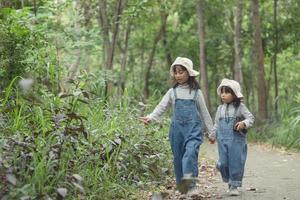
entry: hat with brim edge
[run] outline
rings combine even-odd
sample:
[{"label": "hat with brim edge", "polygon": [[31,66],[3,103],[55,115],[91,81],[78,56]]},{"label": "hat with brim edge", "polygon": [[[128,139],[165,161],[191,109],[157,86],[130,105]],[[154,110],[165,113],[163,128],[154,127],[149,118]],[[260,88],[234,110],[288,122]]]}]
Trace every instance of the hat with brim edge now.
[{"label": "hat with brim edge", "polygon": [[172,64],[170,68],[170,74],[173,78],[174,76],[174,74],[173,67],[177,65],[180,65],[186,68],[189,74],[189,76],[195,76],[199,75],[199,72],[195,70],[193,70],[193,63],[190,59],[183,57],[177,57],[173,63]]},{"label": "hat with brim edge", "polygon": [[229,79],[223,78],[225,79],[222,79],[221,83],[218,87],[217,89],[217,93],[220,97],[221,93],[221,88],[224,86],[226,86],[232,89],[234,93],[237,97],[238,98],[243,98],[243,94],[241,93],[241,89],[240,85],[237,81]]}]

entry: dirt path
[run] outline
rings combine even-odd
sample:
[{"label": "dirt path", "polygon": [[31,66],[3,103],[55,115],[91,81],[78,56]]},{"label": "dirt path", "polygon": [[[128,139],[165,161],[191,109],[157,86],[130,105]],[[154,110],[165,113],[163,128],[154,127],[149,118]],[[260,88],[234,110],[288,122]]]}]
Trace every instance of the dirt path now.
[{"label": "dirt path", "polygon": [[[237,197],[231,197],[226,193],[227,185],[221,181],[221,177],[219,173],[212,177],[212,184],[207,188],[215,194],[211,199],[226,199],[267,200],[269,199],[274,200],[295,200],[300,199],[300,154],[294,153],[290,153],[272,149],[260,145],[248,144],[248,156],[246,164],[245,175],[242,188],[241,189],[241,196]],[[215,160],[217,159],[217,145],[211,145],[206,141],[201,147],[200,156]],[[200,179],[201,181],[201,174]]]}]

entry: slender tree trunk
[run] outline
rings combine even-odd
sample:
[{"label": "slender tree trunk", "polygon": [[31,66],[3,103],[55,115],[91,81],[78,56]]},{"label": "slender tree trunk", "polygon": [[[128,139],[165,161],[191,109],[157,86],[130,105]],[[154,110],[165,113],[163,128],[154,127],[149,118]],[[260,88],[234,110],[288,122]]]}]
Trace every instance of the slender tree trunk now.
[{"label": "slender tree trunk", "polygon": [[98,21],[102,29],[103,50],[103,62],[106,68],[109,66],[107,56],[108,58],[110,51],[111,53],[111,44],[109,36],[109,32],[110,26],[108,19],[107,8],[107,4],[106,0],[99,0],[99,19]]},{"label": "slender tree trunk", "polygon": [[[59,36],[55,38],[55,42],[57,57],[57,62],[58,78],[59,86],[58,84],[59,90],[59,95],[66,94],[64,93],[68,92],[68,88],[66,84],[67,84],[67,78],[62,76],[60,76],[60,74],[59,70],[61,67],[60,65],[61,63],[63,51],[63,46],[62,37]],[[61,25],[61,19],[62,17],[60,12],[58,12],[57,13],[56,20],[56,22],[58,26]],[[58,11],[59,5],[61,4],[61,0],[57,0],[56,2],[57,6],[56,4],[57,11]]]},{"label": "slender tree trunk", "polygon": [[[16,2],[11,0],[0,0],[0,8],[5,8],[5,7],[18,9],[20,8]],[[23,2],[22,0],[21,3]]]},{"label": "slender tree trunk", "polygon": [[37,7],[36,0],[34,0],[34,13],[36,17],[37,15]]},{"label": "slender tree trunk", "polygon": [[[116,7],[114,12],[113,21],[113,27],[110,27],[110,22],[108,16],[107,8],[108,8],[106,0],[99,0],[99,17],[98,21],[102,29],[103,46],[104,52],[103,63],[105,64],[105,68],[109,71],[113,71],[113,63],[115,48],[119,31],[119,26],[122,12],[127,3],[127,1],[123,0],[118,0],[116,3]],[[105,96],[109,96],[112,94],[113,86],[113,82],[111,81],[107,81],[106,83],[105,92]],[[112,37],[111,41],[109,35],[110,33],[111,32]],[[112,29],[110,32],[110,28],[112,28]]]},{"label": "slender tree trunk", "polygon": [[278,113],[278,86],[277,69],[277,62],[278,44],[278,34],[277,17],[277,6],[278,0],[274,0],[274,13],[273,17],[274,29],[274,53],[272,61],[273,61],[274,76],[275,98],[275,116],[277,119]]},{"label": "slender tree trunk", "polygon": [[260,24],[259,9],[259,5],[258,0],[252,0],[252,17],[254,33],[254,45],[255,49],[254,56],[254,63],[256,64],[257,70],[257,74],[258,100],[259,118],[258,122],[262,122],[266,120],[268,116],[267,113],[267,94],[265,77],[264,66],[264,57],[262,43]]},{"label": "slender tree trunk", "polygon": [[[76,76],[78,76],[79,68],[80,68],[81,56],[81,51],[80,47],[76,47],[78,48],[74,50],[74,54],[75,58],[74,61],[70,67],[69,72],[69,76],[68,78],[69,80],[76,79]],[[76,21],[74,26],[74,30],[76,34],[75,35],[77,36],[81,34],[81,21],[79,20],[77,21]],[[79,10],[80,10],[80,1],[78,0],[76,0],[76,9]],[[80,40],[80,37],[76,39]]]},{"label": "slender tree trunk", "polygon": [[242,86],[243,82],[243,79],[241,61],[241,43],[240,45],[241,35],[242,17],[243,17],[242,13],[243,9],[243,0],[236,0],[237,5],[236,8],[235,16],[234,31],[234,79],[240,83]]},{"label": "slender tree trunk", "polygon": [[[145,33],[143,30],[142,35],[143,36],[142,39],[140,49],[141,49],[140,56],[140,66],[145,66],[145,48],[146,50],[145,45]],[[141,86],[145,81],[145,76],[139,76],[138,79],[139,77],[139,83],[141,83]],[[147,72],[144,71],[146,70],[145,67],[141,67],[140,75],[141,74],[143,75]],[[145,87],[144,84],[143,86]]]},{"label": "slender tree trunk", "polygon": [[[63,78],[60,84],[60,95],[62,95],[66,93],[68,93],[70,86],[70,80],[72,80],[76,79],[79,73],[80,65],[82,56],[81,54],[82,52],[80,47],[75,48],[72,53],[74,58],[71,63],[68,69],[68,76]],[[74,23],[74,30],[76,34],[74,35],[78,36],[77,40],[80,40],[81,30],[81,21],[79,20],[75,22]],[[81,7],[79,0],[77,0],[75,1],[76,5],[76,9],[79,10],[80,10],[80,5]],[[58,62],[59,62],[61,52],[60,51],[57,46]],[[61,40],[61,38],[56,38],[57,40],[57,45],[58,45],[63,42]],[[61,15],[59,15],[57,19],[58,23],[61,23]],[[58,3],[61,3],[59,0]]]},{"label": "slender tree trunk", "polygon": [[122,54],[123,54],[121,64],[120,78],[119,83],[120,94],[124,94],[123,93],[125,89],[126,73],[126,68],[128,53],[128,47],[129,37],[131,30],[131,22],[128,22],[127,28],[125,34],[125,43],[124,48]]},{"label": "slender tree trunk", "polygon": [[209,89],[208,81],[208,77],[206,67],[206,63],[205,44],[205,36],[204,17],[204,4],[203,0],[198,0],[197,3],[197,10],[198,22],[199,42],[200,53],[199,57],[200,61],[200,73],[201,83],[202,87],[201,87],[204,94],[204,96],[208,109],[210,109]]},{"label": "slender tree trunk", "polygon": [[[92,5],[91,0],[77,0],[79,1],[80,13],[84,18],[82,19],[80,24],[82,28],[86,29],[85,30],[85,31],[89,31],[92,27],[91,19],[92,19],[94,12]],[[92,61],[91,58],[91,50],[89,49],[85,49],[84,53],[83,51],[81,57],[84,63],[85,70],[88,72],[90,71],[90,66]],[[91,39],[89,35],[87,35],[84,40],[88,43]]]},{"label": "slender tree trunk", "polygon": [[163,35],[163,29],[165,29],[166,24],[168,15],[166,13],[162,12],[161,13],[161,24],[160,28],[155,37],[150,54],[149,58],[147,62],[146,72],[145,73],[144,90],[144,97],[147,99],[149,96],[149,85],[150,71],[152,67],[152,65],[154,58],[156,48],[158,43],[161,39]]},{"label": "slender tree trunk", "polygon": [[[162,41],[163,39],[163,44],[165,52],[166,59],[167,63],[167,66],[170,67],[172,63],[172,59],[171,54],[167,41],[167,35],[166,26],[164,26],[162,32],[163,30],[163,36],[161,37],[163,37]],[[167,15],[168,15],[168,13],[164,13]]]}]

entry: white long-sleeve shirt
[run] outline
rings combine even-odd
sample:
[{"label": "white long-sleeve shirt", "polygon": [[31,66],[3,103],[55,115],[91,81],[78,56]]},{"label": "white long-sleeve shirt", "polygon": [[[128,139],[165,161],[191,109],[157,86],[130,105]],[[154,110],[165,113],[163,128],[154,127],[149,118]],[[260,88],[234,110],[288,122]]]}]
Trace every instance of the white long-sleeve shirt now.
[{"label": "white long-sleeve shirt", "polygon": [[[206,106],[202,91],[198,89],[198,94],[196,97],[197,110],[198,114],[200,114],[202,122],[208,132],[209,135],[214,134],[213,131],[213,123],[210,115]],[[153,120],[158,121],[160,116],[166,111],[166,110],[171,104],[174,111],[175,99],[173,88],[170,88],[156,107],[151,114],[150,114],[146,117],[149,117],[151,121]],[[193,99],[195,94],[195,90],[191,90],[191,93],[188,85],[182,86],[180,85],[176,87],[177,100],[178,99]]]},{"label": "white long-sleeve shirt", "polygon": [[[219,124],[219,119],[221,118],[230,117],[234,117],[235,113],[235,108],[233,104],[232,103],[228,104],[224,103],[218,107],[215,117],[215,122],[213,130],[213,134],[214,133],[217,131]],[[242,122],[244,122],[246,126],[245,128],[247,129],[253,125],[254,121],[254,117],[250,111],[248,109],[242,102],[239,107],[239,110],[237,114],[241,115],[244,119]],[[214,135],[213,135],[214,137],[216,136]]]}]

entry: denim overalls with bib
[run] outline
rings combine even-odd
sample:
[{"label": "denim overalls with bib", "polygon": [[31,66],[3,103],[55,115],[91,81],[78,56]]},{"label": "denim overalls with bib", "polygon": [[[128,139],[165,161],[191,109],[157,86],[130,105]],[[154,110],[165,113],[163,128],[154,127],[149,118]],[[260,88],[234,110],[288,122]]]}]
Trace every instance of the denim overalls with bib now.
[{"label": "denim overalls with bib", "polygon": [[[177,186],[180,183],[183,176],[188,174],[194,177],[198,177],[198,157],[199,147],[202,142],[202,128],[201,119],[198,113],[197,108],[196,99],[198,92],[196,89],[193,99],[177,99],[176,88],[174,88],[175,103],[170,130],[169,137],[173,154],[174,159],[173,161],[176,178],[176,182]],[[194,186],[195,182],[191,185]]]},{"label": "denim overalls with bib", "polygon": [[[233,117],[223,117],[219,118],[219,123],[217,131],[217,135],[219,156],[219,160],[217,163],[217,168],[221,173],[223,181],[229,183],[227,184],[237,187],[242,187],[242,182],[247,154],[247,148],[246,135],[241,132],[238,132],[233,129],[236,118],[238,116],[238,112],[239,108],[237,108]],[[228,104],[226,108],[228,110]]]}]

